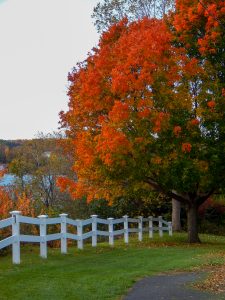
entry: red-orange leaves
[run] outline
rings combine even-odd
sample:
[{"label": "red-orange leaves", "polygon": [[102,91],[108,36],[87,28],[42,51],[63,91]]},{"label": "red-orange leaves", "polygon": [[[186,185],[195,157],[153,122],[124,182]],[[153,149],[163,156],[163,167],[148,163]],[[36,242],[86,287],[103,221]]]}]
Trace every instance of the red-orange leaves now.
[{"label": "red-orange leaves", "polygon": [[191,125],[196,126],[200,123],[198,119],[192,119],[190,122]]},{"label": "red-orange leaves", "polygon": [[182,130],[183,129],[179,126],[175,126],[173,130],[174,135],[177,137],[179,136]]},{"label": "red-orange leaves", "polygon": [[207,106],[212,109],[214,109],[216,104],[214,100],[209,101],[207,102]]},{"label": "red-orange leaves", "polygon": [[192,145],[189,143],[182,143],[182,152],[186,153],[190,153],[192,148]]},{"label": "red-orange leaves", "polygon": [[149,99],[140,99],[140,101],[138,103],[137,108],[138,112],[138,116],[141,118],[148,118],[150,116],[152,107],[153,106],[153,102],[152,100],[148,98]]},{"label": "red-orange leaves", "polygon": [[187,61],[184,67],[185,75],[185,76],[190,75],[188,76],[193,76],[198,74],[202,72],[203,71],[201,67],[197,64],[199,63],[197,59],[195,58],[194,58],[187,60]]},{"label": "red-orange leaves", "polygon": [[76,146],[75,151],[76,149],[76,154],[77,156],[84,166],[89,166],[93,163],[94,157],[94,149],[93,138],[90,132],[88,131],[84,131],[82,132],[81,132],[77,135],[75,144]]},{"label": "red-orange leaves", "polygon": [[70,179],[62,176],[57,178],[57,186],[61,188],[59,189],[63,192],[67,191],[71,193],[69,194],[73,194],[73,191],[74,193],[76,187],[76,183]]},{"label": "red-orange leaves", "polygon": [[[170,41],[171,35],[169,31],[163,22],[153,19],[144,19],[141,21],[132,23],[129,27],[129,32],[124,33],[118,41],[114,49],[115,61],[115,65],[111,72],[112,78],[112,89],[113,93],[118,93],[125,96],[126,94],[141,91],[141,93],[148,94],[150,90],[146,89],[146,84],[151,84],[154,80],[153,74],[158,68],[158,64],[169,63],[170,61],[167,56],[167,52],[171,47]],[[175,74],[171,72],[169,77]]]},{"label": "red-orange leaves", "polygon": [[129,111],[129,107],[127,103],[124,103],[120,101],[115,101],[114,105],[109,113],[109,118],[112,122],[117,123],[119,123],[125,121],[129,118],[130,113]]},{"label": "red-orange leaves", "polygon": [[155,133],[159,133],[162,129],[167,127],[167,123],[169,119],[169,114],[167,113],[162,112],[158,112],[155,114],[156,116],[153,120],[154,127],[153,128],[153,132]]},{"label": "red-orange leaves", "polygon": [[176,11],[174,15],[174,20],[173,24],[176,29],[181,35],[182,42],[186,42],[186,47],[191,47],[190,43],[190,39],[192,34],[198,37],[197,45],[198,43],[199,50],[202,55],[216,53],[217,49],[217,45],[220,41],[222,37],[222,32],[224,29],[221,20],[225,19],[225,1],[205,0],[201,0],[201,2],[196,0],[176,0]]},{"label": "red-orange leaves", "polygon": [[106,165],[111,165],[113,161],[113,158],[112,158],[114,154],[127,154],[130,148],[130,143],[126,137],[126,135],[120,131],[119,131],[112,127],[105,125],[102,129],[102,131],[100,135],[96,137],[97,143],[96,149],[100,156],[100,157]]},{"label": "red-orange leaves", "polygon": [[140,118],[148,118],[151,113],[151,109],[150,109],[146,107],[147,108],[143,108],[140,112],[139,110],[138,115]]}]

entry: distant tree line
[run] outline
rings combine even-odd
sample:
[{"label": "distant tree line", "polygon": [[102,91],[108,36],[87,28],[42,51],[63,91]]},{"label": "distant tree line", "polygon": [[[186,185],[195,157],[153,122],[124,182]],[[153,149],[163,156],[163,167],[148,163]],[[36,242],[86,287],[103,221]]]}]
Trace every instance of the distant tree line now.
[{"label": "distant tree line", "polygon": [[0,164],[6,164],[10,162],[13,158],[15,155],[15,149],[20,146],[26,141],[22,140],[5,140],[1,139],[0,142]]}]

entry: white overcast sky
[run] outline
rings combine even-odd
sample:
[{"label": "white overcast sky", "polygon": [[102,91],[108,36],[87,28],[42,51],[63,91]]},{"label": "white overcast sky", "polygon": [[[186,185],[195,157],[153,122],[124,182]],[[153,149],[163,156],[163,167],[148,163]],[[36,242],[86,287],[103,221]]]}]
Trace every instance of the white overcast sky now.
[{"label": "white overcast sky", "polygon": [[76,63],[85,59],[87,54],[98,42],[99,37],[94,26],[91,17],[92,11],[98,0],[0,0],[0,115],[0,139],[27,139],[32,138],[39,132],[47,133],[57,129],[59,120],[58,113],[62,110],[66,110],[68,101],[66,94],[67,88],[67,74]]}]

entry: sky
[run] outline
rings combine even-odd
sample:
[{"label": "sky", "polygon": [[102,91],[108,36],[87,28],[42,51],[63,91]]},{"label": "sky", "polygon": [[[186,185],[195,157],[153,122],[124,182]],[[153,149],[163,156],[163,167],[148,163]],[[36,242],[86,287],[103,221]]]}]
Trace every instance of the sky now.
[{"label": "sky", "polygon": [[84,60],[91,49],[98,44],[99,37],[91,19],[92,10],[99,0],[0,0],[0,122],[0,139],[28,139],[36,137],[38,132],[49,133],[56,131],[59,126],[59,112],[67,109],[68,98],[67,93],[67,74],[77,62]]}]

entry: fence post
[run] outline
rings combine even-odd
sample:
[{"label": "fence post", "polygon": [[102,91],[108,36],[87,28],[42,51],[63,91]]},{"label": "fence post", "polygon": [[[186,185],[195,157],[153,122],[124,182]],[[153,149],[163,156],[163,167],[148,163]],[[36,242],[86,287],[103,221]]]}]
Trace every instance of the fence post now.
[{"label": "fence post", "polygon": [[109,243],[112,247],[114,245],[114,241],[113,226],[113,219],[115,218],[109,218],[107,219],[109,222]]},{"label": "fence post", "polygon": [[129,235],[128,220],[128,215],[124,215],[126,216],[123,216],[124,220],[124,241],[125,243],[129,243]]},{"label": "fence post", "polygon": [[61,219],[61,252],[62,254],[66,254],[67,252],[67,226],[66,219],[68,215],[68,214],[63,213],[59,215]]},{"label": "fence post", "polygon": [[168,226],[169,236],[172,236],[172,222],[168,222]]},{"label": "fence post", "polygon": [[96,247],[97,245],[97,215],[91,215],[92,221],[92,247]]},{"label": "fence post", "polygon": [[139,219],[138,228],[138,240],[141,241],[142,241],[143,237],[143,218],[144,217],[140,216],[137,218]]},{"label": "fence post", "polygon": [[83,233],[83,229],[82,220],[76,220],[78,221],[77,230],[78,239],[78,243],[77,246],[78,244],[78,249],[83,249],[83,239],[82,237]]},{"label": "fence post", "polygon": [[153,238],[153,217],[151,216],[149,216],[149,238]]},{"label": "fence post", "polygon": [[163,232],[162,225],[163,227],[162,220],[162,216],[159,216],[158,219],[159,235],[161,237],[163,236]]},{"label": "fence post", "polygon": [[46,220],[48,217],[47,215],[41,215],[37,217],[40,219],[40,235],[41,239],[40,244],[40,256],[43,258],[47,258],[47,246],[46,235],[47,231]]},{"label": "fence post", "polygon": [[12,228],[12,235],[14,236],[14,240],[12,246],[12,258],[13,264],[20,264],[20,226],[19,217],[21,213],[20,211],[12,211],[10,213],[14,219],[13,221]]}]

